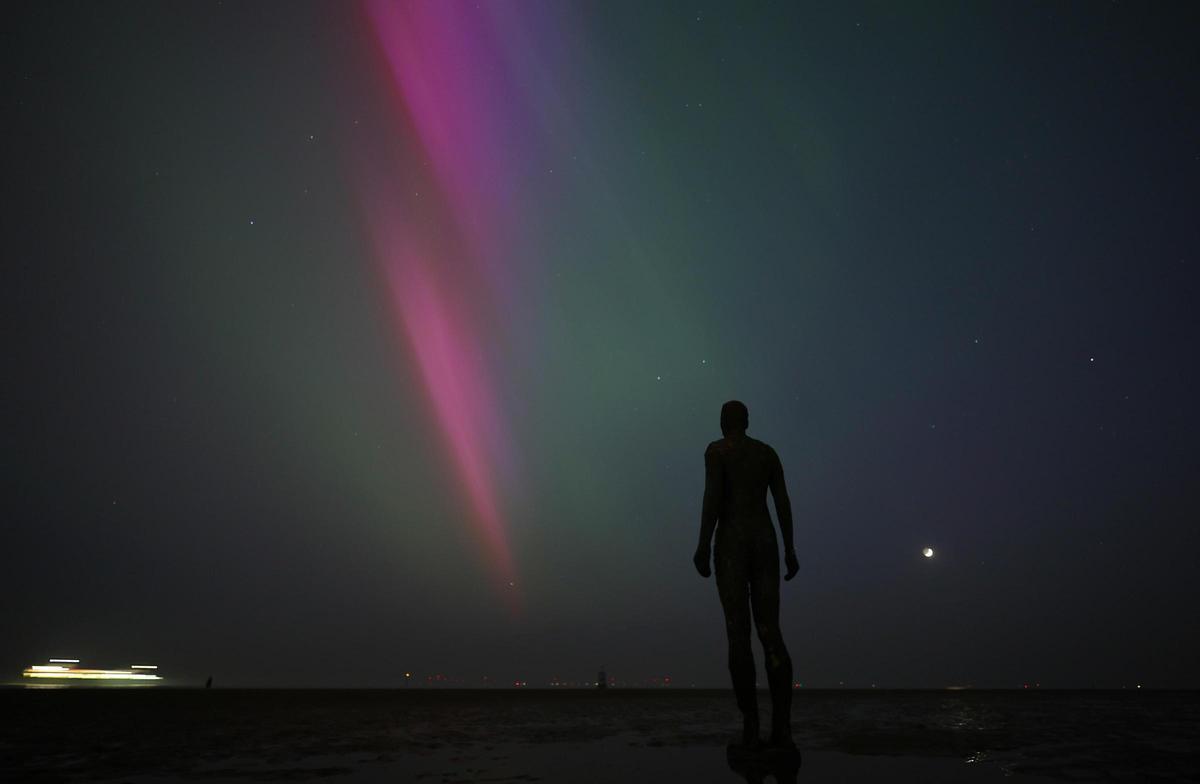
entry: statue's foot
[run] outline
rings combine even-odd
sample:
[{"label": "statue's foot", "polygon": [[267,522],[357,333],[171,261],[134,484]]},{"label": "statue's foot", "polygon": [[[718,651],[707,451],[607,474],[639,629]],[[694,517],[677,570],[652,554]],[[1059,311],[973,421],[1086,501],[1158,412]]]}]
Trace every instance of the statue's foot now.
[{"label": "statue's foot", "polygon": [[794,752],[797,748],[791,736],[790,729],[775,728],[773,731],[767,744],[768,749],[779,751],[789,751]]},{"label": "statue's foot", "polygon": [[727,749],[731,754],[748,754],[753,753],[761,749],[763,745],[759,736],[759,726],[757,721],[744,720],[740,739],[735,740],[728,744]]},{"label": "statue's foot", "polygon": [[744,719],[743,724],[742,741],[742,745],[748,749],[755,749],[761,746],[759,734],[759,725],[757,720],[748,719]]}]

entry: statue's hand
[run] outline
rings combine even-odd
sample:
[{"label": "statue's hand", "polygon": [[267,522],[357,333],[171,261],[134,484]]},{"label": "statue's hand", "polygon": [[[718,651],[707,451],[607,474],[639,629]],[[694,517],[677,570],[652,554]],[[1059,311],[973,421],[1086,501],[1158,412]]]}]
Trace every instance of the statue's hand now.
[{"label": "statue's hand", "polygon": [[790,549],[785,555],[786,572],[784,577],[785,581],[789,581],[795,577],[799,570],[798,560],[795,551]]},{"label": "statue's hand", "polygon": [[700,546],[697,549],[693,557],[693,563],[700,576],[707,579],[711,574],[711,552],[708,547]]}]

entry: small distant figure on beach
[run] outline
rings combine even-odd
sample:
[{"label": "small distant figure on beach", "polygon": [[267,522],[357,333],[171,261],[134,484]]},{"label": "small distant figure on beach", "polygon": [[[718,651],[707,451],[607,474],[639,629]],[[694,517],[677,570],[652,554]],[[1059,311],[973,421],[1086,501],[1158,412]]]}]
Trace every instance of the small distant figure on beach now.
[{"label": "small distant figure on beach", "polygon": [[214,678],[210,675],[209,675],[205,683],[205,688],[208,689],[212,687],[213,679]]},{"label": "small distant figure on beach", "polygon": [[748,410],[744,403],[732,399],[722,406],[719,420],[723,438],[708,445],[705,454],[705,481],[699,543],[692,560],[699,574],[707,579],[712,573],[712,542],[715,530],[715,567],[717,587],[725,618],[728,641],[728,664],[738,707],[744,717],[741,749],[732,747],[730,751],[753,752],[760,749],[755,666],[751,644],[751,628],[755,628],[763,648],[772,705],[772,730],[765,750],[796,753],[791,734],[792,666],[779,624],[780,582],[778,544],[766,500],[768,488],[773,498],[784,546],[785,580],[791,580],[800,569],[794,547],[792,512],[779,456],[769,445],[747,436]]},{"label": "small distant figure on beach", "polygon": [[608,686],[607,679],[607,675],[604,667],[602,666],[598,673],[597,680],[597,688],[600,690],[606,690]]}]

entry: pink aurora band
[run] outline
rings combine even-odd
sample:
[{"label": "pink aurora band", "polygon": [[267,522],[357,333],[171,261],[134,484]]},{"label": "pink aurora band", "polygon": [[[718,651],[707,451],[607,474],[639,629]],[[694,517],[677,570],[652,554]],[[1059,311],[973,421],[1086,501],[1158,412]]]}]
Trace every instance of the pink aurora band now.
[{"label": "pink aurora band", "polygon": [[507,589],[516,578],[498,486],[513,460],[499,396],[488,361],[494,362],[501,316],[510,303],[506,235],[518,150],[528,138],[522,129],[521,100],[508,74],[500,32],[474,3],[365,0],[364,8],[391,90],[393,127],[384,129],[379,146],[357,151],[360,193],[376,259],[388,283],[391,305],[406,338],[468,504],[470,516],[498,580]]}]

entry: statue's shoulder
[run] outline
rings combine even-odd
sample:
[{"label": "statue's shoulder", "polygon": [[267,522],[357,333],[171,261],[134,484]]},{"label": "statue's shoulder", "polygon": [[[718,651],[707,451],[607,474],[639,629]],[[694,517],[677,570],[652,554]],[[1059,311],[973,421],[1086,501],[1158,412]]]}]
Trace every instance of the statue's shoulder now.
[{"label": "statue's shoulder", "polygon": [[777,454],[772,446],[762,441],[748,437],[748,440],[753,446],[755,450],[771,458],[777,459]]},{"label": "statue's shoulder", "polygon": [[705,451],[705,456],[717,456],[729,452],[729,443],[724,439],[720,439],[709,443]]}]

